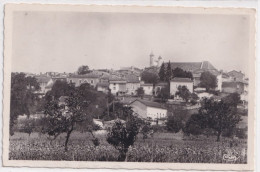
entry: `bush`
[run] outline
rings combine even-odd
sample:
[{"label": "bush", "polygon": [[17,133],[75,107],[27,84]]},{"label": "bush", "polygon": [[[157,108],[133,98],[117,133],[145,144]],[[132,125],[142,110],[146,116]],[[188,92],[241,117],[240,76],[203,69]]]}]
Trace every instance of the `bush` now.
[{"label": "bush", "polygon": [[245,129],[237,129],[236,132],[236,136],[241,139],[247,139],[247,128],[243,128]]}]

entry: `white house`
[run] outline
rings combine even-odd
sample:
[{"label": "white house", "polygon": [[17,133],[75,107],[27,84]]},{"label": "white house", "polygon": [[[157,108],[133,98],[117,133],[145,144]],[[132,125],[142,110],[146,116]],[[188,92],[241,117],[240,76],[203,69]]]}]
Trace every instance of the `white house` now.
[{"label": "white house", "polygon": [[112,94],[117,95],[115,96],[124,95],[126,92],[126,81],[121,79],[113,79],[115,80],[110,80],[109,83],[109,89],[110,89]]},{"label": "white house", "polygon": [[142,83],[140,86],[143,88],[145,96],[146,95],[153,95],[153,84],[147,83]]},{"label": "white house", "polygon": [[136,95],[136,91],[139,87],[140,89],[140,78],[134,75],[127,75],[125,76],[126,82],[126,94],[129,95]]},{"label": "white house", "polygon": [[188,90],[192,93],[193,93],[193,81],[189,78],[181,78],[175,77],[177,78],[173,78],[170,82],[170,94],[172,95],[176,95],[174,94],[178,91],[178,87],[181,86],[186,86]]},{"label": "white house", "polygon": [[131,106],[134,112],[140,117],[144,119],[151,118],[153,120],[165,119],[167,116],[167,109],[163,107],[160,103],[144,100],[137,99],[129,104],[129,106]]}]

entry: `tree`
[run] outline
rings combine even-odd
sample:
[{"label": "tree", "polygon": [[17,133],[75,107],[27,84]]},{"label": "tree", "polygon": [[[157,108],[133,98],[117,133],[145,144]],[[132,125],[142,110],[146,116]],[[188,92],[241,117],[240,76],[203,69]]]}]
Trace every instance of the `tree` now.
[{"label": "tree", "polygon": [[193,79],[193,76],[191,72],[184,71],[184,70],[178,67],[172,70],[173,77],[188,78]]},{"label": "tree", "polygon": [[192,93],[191,96],[191,100],[190,101],[192,105],[193,105],[197,104],[197,102],[199,98],[197,94],[196,93]]},{"label": "tree", "polygon": [[172,78],[172,72],[170,60],[167,66],[165,76],[166,74],[165,79],[165,80],[169,83]]},{"label": "tree", "polygon": [[204,124],[208,124],[204,122],[206,122],[206,120],[203,115],[199,114],[193,114],[186,123],[185,126],[183,130],[186,135],[191,135],[189,134],[196,135],[196,136],[202,134],[204,129],[206,128],[206,125]]},{"label": "tree", "polygon": [[11,76],[11,94],[10,109],[10,113],[9,132],[12,136],[14,134],[13,131],[13,126],[14,126],[19,115],[21,115],[25,114],[28,116],[32,113],[34,108],[33,109],[34,104],[38,101],[38,97],[34,92],[40,89],[39,84],[36,79],[37,78],[32,77],[28,77],[23,73],[12,73]]},{"label": "tree", "polygon": [[168,83],[166,87],[164,87],[157,92],[157,97],[160,98],[161,98],[161,102],[165,102],[171,97],[170,92],[170,87]]},{"label": "tree", "polygon": [[55,139],[56,137],[62,133],[66,133],[65,147],[65,151],[67,151],[69,147],[67,147],[70,136],[72,132],[75,128],[76,123],[80,123],[85,122],[91,123],[92,122],[92,118],[91,114],[88,113],[88,108],[90,104],[96,100],[96,94],[97,92],[88,84],[83,84],[79,87],[70,87],[70,95],[66,98],[65,103],[66,104],[62,104],[56,99],[50,101],[46,104],[45,111],[46,117],[48,121],[48,125],[46,126],[45,131],[46,132]]},{"label": "tree", "polygon": [[36,126],[34,119],[29,119],[27,118],[22,125],[20,129],[20,132],[23,132],[28,134],[30,138],[30,134],[35,130]]},{"label": "tree", "polygon": [[46,93],[45,97],[46,101],[51,101],[53,99],[57,99],[61,97],[62,96],[69,96],[74,87],[75,87],[73,83],[69,84],[65,81],[57,80],[53,85],[51,90]]},{"label": "tree", "polygon": [[222,99],[225,103],[229,104],[230,106],[237,107],[238,104],[241,103],[241,99],[239,94],[237,93],[232,93]]},{"label": "tree", "polygon": [[186,86],[180,86],[179,85],[178,90],[175,94],[175,95],[180,97],[186,101],[187,103],[188,101],[189,100],[191,96],[191,92],[188,90]]},{"label": "tree", "polygon": [[140,133],[143,135],[143,140],[147,139],[148,137],[148,135],[153,133],[152,129],[151,124],[149,121],[143,121]]},{"label": "tree", "polygon": [[77,71],[77,74],[80,75],[84,75],[89,73],[92,71],[90,71],[88,66],[87,65],[83,65],[79,67]]},{"label": "tree", "polygon": [[143,71],[145,72],[142,72],[141,77],[141,81],[142,79],[145,83],[149,83],[156,84],[158,82],[159,78],[159,76],[155,73],[147,71]]},{"label": "tree", "polygon": [[187,119],[188,111],[185,109],[181,108],[177,108],[173,111],[172,111],[170,115],[168,115],[166,123],[166,126],[167,130],[175,133],[179,132],[180,130],[184,128],[185,124],[185,122]]},{"label": "tree", "polygon": [[115,147],[119,152],[118,162],[119,161],[125,161],[126,159],[126,155],[130,146],[133,145],[137,138],[137,134],[139,133],[140,125],[140,119],[132,115],[124,125],[120,120],[116,121],[111,130],[108,134],[107,137],[107,142]]},{"label": "tree", "polygon": [[143,98],[144,94],[144,91],[143,87],[139,87],[137,90],[137,96]]},{"label": "tree", "polygon": [[241,115],[236,111],[236,107],[233,107],[229,104],[223,101],[224,100],[218,101],[213,100],[215,99],[204,99],[202,102],[202,106],[199,110],[200,115],[204,117],[206,120],[205,124],[206,123],[208,128],[211,128],[216,131],[217,137],[217,141],[220,141],[220,137],[223,131],[226,130],[233,130],[236,126],[241,120]]},{"label": "tree", "polygon": [[165,70],[166,72],[165,67],[164,63],[163,62],[160,68],[159,74],[158,74],[161,82],[162,81],[166,81],[166,75]]},{"label": "tree", "polygon": [[207,71],[205,73],[204,71],[201,75],[200,80],[200,86],[206,88],[207,92],[208,91],[211,89],[215,89],[217,86],[217,80],[216,76]]}]

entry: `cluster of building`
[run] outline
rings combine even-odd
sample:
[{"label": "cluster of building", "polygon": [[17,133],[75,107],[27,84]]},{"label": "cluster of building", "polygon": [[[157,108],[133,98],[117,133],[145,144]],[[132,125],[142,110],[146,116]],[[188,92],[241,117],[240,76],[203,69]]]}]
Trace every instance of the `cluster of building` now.
[{"label": "cluster of building", "polygon": [[[105,69],[93,70],[89,73],[84,75],[61,73],[56,73],[50,72],[38,75],[34,75],[39,83],[41,88],[41,89],[38,93],[43,95],[51,89],[56,80],[60,80],[75,84],[75,86],[79,86],[84,83],[88,83],[99,91],[106,93],[110,92],[117,97],[123,97],[121,100],[123,101],[125,97],[136,97],[138,88],[143,88],[145,96],[150,97],[156,96],[161,89],[167,86],[168,83],[164,82],[160,82],[154,85],[150,83],[146,83],[141,80],[141,73],[144,71],[135,67],[125,67],[118,70],[112,70]],[[236,92],[241,95],[241,100],[246,103],[248,101],[247,97],[248,93],[248,81],[243,73],[235,70],[225,73],[216,69],[210,62],[206,61],[200,62],[171,62],[171,69],[180,68],[193,74],[193,80],[189,78],[173,78],[170,82],[170,94],[174,96],[177,91],[179,86],[185,86],[192,93],[196,93],[199,98],[215,96],[214,95],[206,92],[204,88],[199,88],[200,77],[203,72],[208,71],[217,77],[217,86],[215,90],[220,92],[222,96],[225,95]],[[151,101],[151,99],[136,99],[133,101],[127,103],[132,106],[134,111],[143,117],[148,117],[154,119],[158,119],[165,118],[167,114],[167,110],[162,104]],[[155,58],[154,54],[150,53],[150,66],[143,70],[153,71],[158,73],[162,62],[162,57]]]}]

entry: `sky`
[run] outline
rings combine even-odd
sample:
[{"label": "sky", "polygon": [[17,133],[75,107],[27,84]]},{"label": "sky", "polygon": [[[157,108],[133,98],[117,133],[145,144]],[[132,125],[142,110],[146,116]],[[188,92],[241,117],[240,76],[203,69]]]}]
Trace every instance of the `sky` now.
[{"label": "sky", "polygon": [[195,62],[208,61],[219,70],[229,71],[236,70],[248,73],[249,41],[249,17],[241,15],[194,14],[134,13],[117,13],[63,12],[54,12],[20,11],[13,14],[13,29],[12,72],[25,72],[36,73],[52,71],[57,72],[75,72],[80,65],[87,65],[92,69],[118,69],[122,67],[135,66],[140,68],[149,67],[149,56],[152,51],[155,56],[161,56],[164,62]]}]

